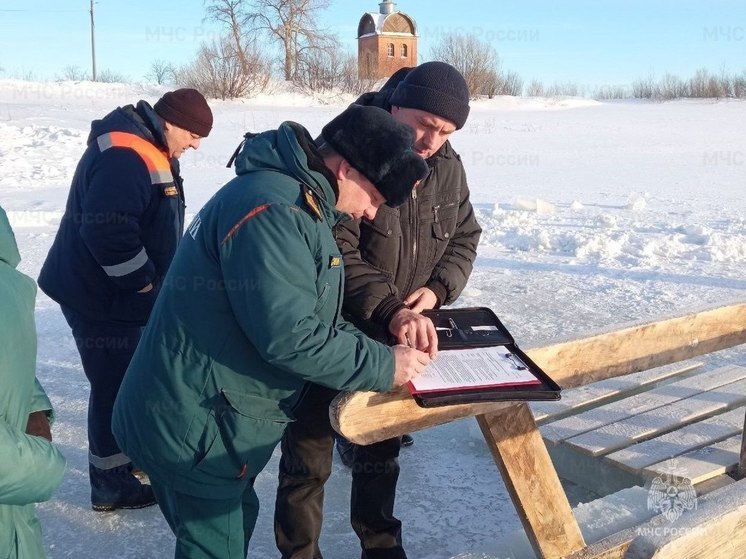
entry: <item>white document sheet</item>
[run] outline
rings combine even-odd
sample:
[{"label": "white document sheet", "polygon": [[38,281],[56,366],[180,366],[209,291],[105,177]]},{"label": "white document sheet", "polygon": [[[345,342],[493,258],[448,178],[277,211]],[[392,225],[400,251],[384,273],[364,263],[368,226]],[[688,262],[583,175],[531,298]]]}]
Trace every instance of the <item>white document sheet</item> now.
[{"label": "white document sheet", "polygon": [[414,392],[425,392],[463,389],[521,385],[528,384],[540,384],[540,382],[521,359],[504,346],[492,346],[494,347],[454,350],[444,350],[439,352],[437,357],[427,367],[424,373],[410,382]]}]

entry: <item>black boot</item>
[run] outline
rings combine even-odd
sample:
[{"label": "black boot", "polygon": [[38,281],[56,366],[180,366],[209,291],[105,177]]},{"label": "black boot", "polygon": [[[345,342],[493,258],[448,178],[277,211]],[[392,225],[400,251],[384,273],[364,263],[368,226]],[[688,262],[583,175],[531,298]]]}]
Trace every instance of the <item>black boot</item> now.
[{"label": "black boot", "polygon": [[346,467],[351,468],[353,464],[354,458],[354,445],[348,440],[341,436],[336,436],[336,448],[342,462]]},{"label": "black boot", "polygon": [[406,447],[410,446],[414,444],[414,440],[412,436],[409,434],[405,434],[403,435],[402,436],[401,445]]},{"label": "black boot", "polygon": [[150,485],[141,484],[139,480],[132,474],[132,463],[104,470],[89,464],[89,473],[91,485],[91,497],[92,507],[94,511],[102,512],[113,511],[117,509],[137,509],[147,507],[157,503]]}]

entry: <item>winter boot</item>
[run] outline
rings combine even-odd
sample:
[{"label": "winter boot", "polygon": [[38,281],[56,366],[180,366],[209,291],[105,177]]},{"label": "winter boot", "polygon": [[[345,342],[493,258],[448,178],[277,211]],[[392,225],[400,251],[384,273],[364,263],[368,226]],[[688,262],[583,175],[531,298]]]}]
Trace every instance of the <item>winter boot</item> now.
[{"label": "winter boot", "polygon": [[353,464],[354,454],[354,444],[349,441],[341,436],[336,436],[336,448],[342,462],[346,467],[351,468]]},{"label": "winter boot", "polygon": [[130,463],[115,468],[103,470],[89,464],[89,473],[91,485],[91,497],[92,507],[94,511],[102,512],[113,511],[117,509],[137,509],[147,507],[157,503],[150,485],[141,484],[139,480],[132,474],[132,464]]}]

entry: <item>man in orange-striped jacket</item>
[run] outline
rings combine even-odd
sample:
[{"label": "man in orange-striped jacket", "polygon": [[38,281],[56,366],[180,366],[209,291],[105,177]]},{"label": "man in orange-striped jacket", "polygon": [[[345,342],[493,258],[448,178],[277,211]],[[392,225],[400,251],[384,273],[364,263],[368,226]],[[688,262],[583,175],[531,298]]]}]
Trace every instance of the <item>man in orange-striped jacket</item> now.
[{"label": "man in orange-striped jacket", "polygon": [[120,450],[111,433],[112,408],[122,380],[149,316],[164,277],[183,233],[185,203],[178,159],[189,148],[196,149],[211,130],[213,117],[205,98],[195,89],[181,89],[164,94],[152,107],[145,101],[118,108],[92,124],[87,148],[77,167],[59,230],[41,271],[38,283],[41,289],[59,304],[75,338],[84,371],[91,385],[88,414],[89,462],[92,508],[97,511],[144,507],[156,503],[150,486],[142,484],[132,473],[132,462]]}]

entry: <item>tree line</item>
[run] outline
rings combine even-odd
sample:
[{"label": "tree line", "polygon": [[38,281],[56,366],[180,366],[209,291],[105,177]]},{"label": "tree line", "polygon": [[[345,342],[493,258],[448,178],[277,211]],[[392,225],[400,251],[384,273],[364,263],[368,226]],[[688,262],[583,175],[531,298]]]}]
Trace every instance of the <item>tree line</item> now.
[{"label": "tree line", "polygon": [[[310,93],[326,93],[334,91],[358,95],[375,87],[375,80],[359,78],[357,55],[345,53],[337,36],[321,26],[317,16],[330,5],[330,0],[205,0],[205,20],[217,23],[220,31],[218,37],[202,43],[192,61],[181,68],[162,60],[154,60],[146,77],[159,84],[169,84],[200,89],[207,97],[225,99],[255,96],[265,90],[272,76],[277,73],[303,91]],[[497,52],[489,43],[469,34],[452,33],[443,35],[431,49],[429,59],[449,62],[464,75],[473,98],[503,95],[538,97],[567,96],[585,96],[600,99],[636,98],[666,100],[685,97],[746,98],[746,69],[740,74],[714,74],[701,68],[691,78],[683,79],[668,73],[658,80],[652,76],[637,80],[629,87],[617,85],[598,87],[590,91],[572,82],[558,82],[548,85],[535,79],[526,84],[517,72],[504,70]],[[67,67],[62,78],[74,80],[85,79],[85,73],[77,67]],[[99,81],[126,81],[122,75],[106,70],[99,77]]]}]

